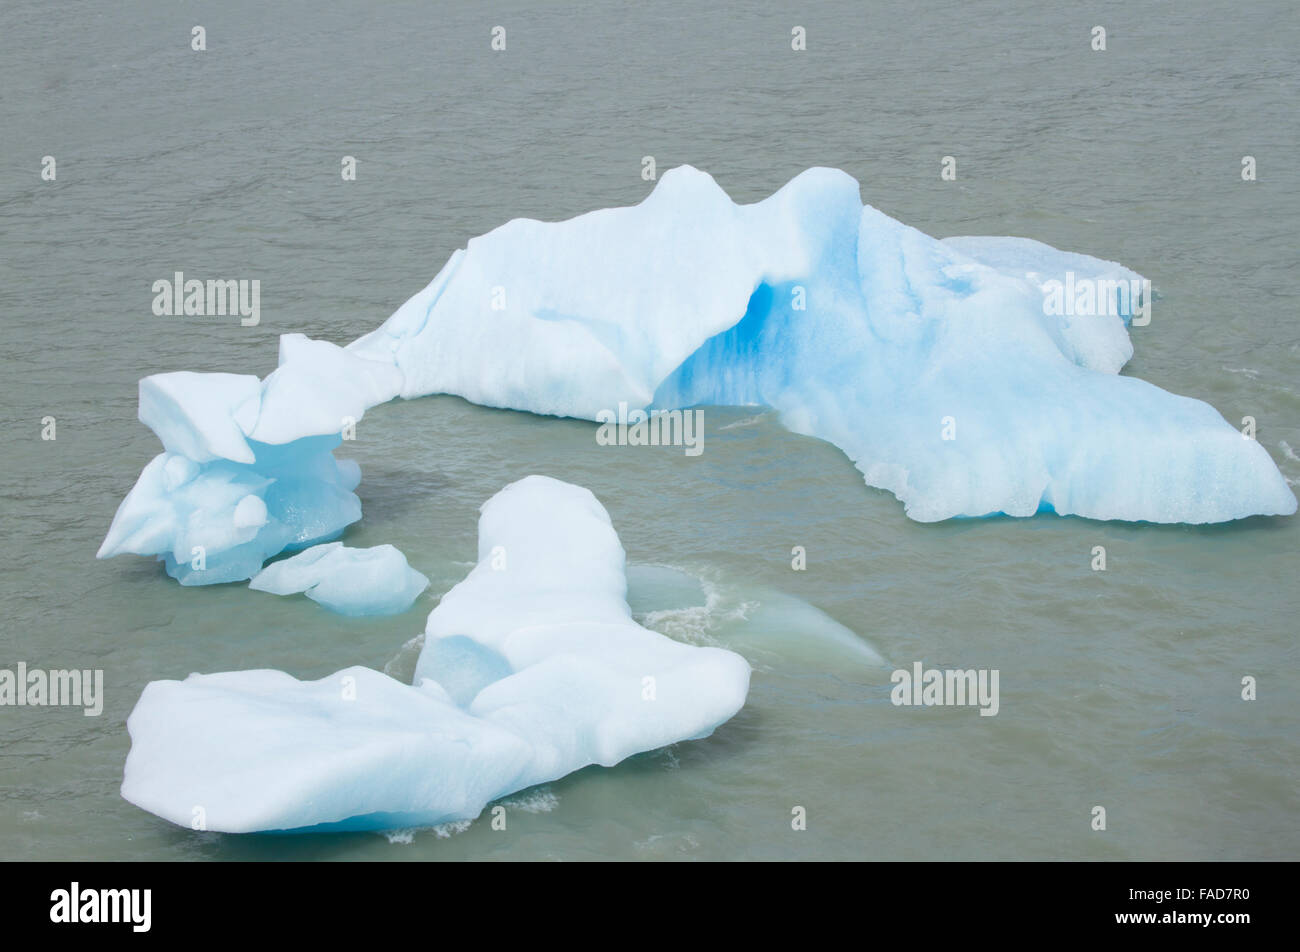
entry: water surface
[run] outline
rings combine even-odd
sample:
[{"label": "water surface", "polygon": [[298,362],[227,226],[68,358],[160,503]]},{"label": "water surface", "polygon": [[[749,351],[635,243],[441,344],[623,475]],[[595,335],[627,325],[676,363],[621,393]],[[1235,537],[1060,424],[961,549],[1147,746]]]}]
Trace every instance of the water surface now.
[{"label": "water surface", "polygon": [[[116,506],[159,445],[135,417],[138,378],[176,369],[268,373],[282,332],[346,342],[375,327],[470,238],[518,215],[552,219],[643,199],[642,157],[707,169],[738,201],[760,200],[810,165],[841,167],[862,182],[863,200],[933,235],[1016,234],[1122,262],[1150,278],[1161,295],[1127,372],[1210,402],[1233,424],[1249,414],[1286,477],[1300,480],[1296,252],[1300,14],[1291,2],[1050,5],[1035,3],[807,3],[795,14],[737,2],[725,16],[676,0],[645,4],[331,4],[229,2],[84,4],[14,0],[0,29],[0,398],[7,429],[0,465],[0,666],[103,668],[108,700],[98,719],[74,709],[0,708],[0,855],[13,859],[1296,858],[1298,752],[1297,519],[1253,519],[1221,527],[1152,527],[1052,517],[913,524],[832,446],[789,433],[760,408],[705,408],[705,452],[595,445],[595,425],[476,407],[447,396],[377,408],[347,450],[362,463],[364,520],[344,535],[348,545],[396,544],[434,584],[406,615],[358,621],[235,585],[183,590],[147,559],[93,560]],[[399,835],[235,837],[177,829],[119,799],[128,712],[148,680],[262,666],[314,679],[355,663],[409,673],[409,647],[429,610],[475,559],[477,506],[508,482],[534,472],[588,485],[607,507],[634,566],[633,608],[669,636],[740,649],[756,667],[747,708],[711,737],[580,773],[511,799],[506,833],[487,824]],[[1001,710],[895,708],[875,651],[891,665],[1000,669]],[[151,283],[174,273],[262,281],[262,322],[153,316]],[[655,566],[700,578],[699,595],[656,583]],[[1108,51],[1088,48],[1092,25],[1108,26]],[[488,50],[493,25],[507,26],[507,52]],[[958,181],[940,181],[941,156],[957,157]],[[793,25],[807,27],[809,50],[789,50]],[[1259,678],[1259,700],[1240,700],[1244,675]],[[193,25],[206,27],[208,51],[189,50]],[[56,156],[57,180],[40,181],[41,156]],[[1240,180],[1245,154],[1257,157],[1259,181]],[[341,156],[358,158],[357,181],[341,180]],[[1090,570],[1093,546],[1107,547],[1108,571]],[[1105,805],[1109,829],[1092,832],[1090,810]],[[808,830],[791,830],[792,807],[807,808]],[[45,415],[57,417],[57,440],[39,439]],[[807,571],[791,570],[792,547],[807,549]]]}]

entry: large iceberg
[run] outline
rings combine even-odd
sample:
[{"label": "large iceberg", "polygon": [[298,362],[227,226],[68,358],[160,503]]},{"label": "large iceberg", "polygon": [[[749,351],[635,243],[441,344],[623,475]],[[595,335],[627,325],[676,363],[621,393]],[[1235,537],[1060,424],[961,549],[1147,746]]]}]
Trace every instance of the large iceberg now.
[{"label": "large iceberg", "polygon": [[259,670],[203,675],[148,684],[127,722],[132,744],[125,766],[121,795],[138,806],[182,826],[229,832],[317,829],[377,829],[428,825],[473,818],[492,800],[593,764],[611,766],[635,753],[706,736],[742,708],[748,689],[750,665],[729,650],[678,643],[635,623],[626,602],[625,554],[605,509],[587,489],[533,475],[505,488],[481,507],[478,566],[430,614],[413,687],[365,667],[352,667],[317,681],[302,682],[281,671]]},{"label": "large iceberg", "polygon": [[315,546],[263,568],[250,582],[250,589],[281,595],[301,593],[332,611],[351,616],[387,615],[399,613],[408,609],[429,584],[428,578],[410,567],[403,553],[390,544],[367,548],[346,547],[338,541]]},{"label": "large iceberg", "polygon": [[100,552],[155,554],[186,585],[251,577],[273,553],[325,540],[359,517],[355,467],[330,456],[347,421],[391,398],[450,392],[484,405],[596,420],[622,406],[665,410],[704,404],[763,404],[775,408],[788,428],[835,443],[856,464],[868,484],[895,493],[915,520],[1049,511],[1101,519],[1201,523],[1296,512],[1297,500],[1264,448],[1235,429],[1207,404],[1118,373],[1131,356],[1130,321],[1150,321],[1150,285],[1118,264],[1016,238],[932,238],[861,203],[858,182],[836,169],[809,169],[763,202],[737,206],[706,173],[683,166],[665,173],[651,195],[634,207],[600,210],[554,224],[518,218],[471,242],[379,328],[344,348],[294,335],[282,337],[280,367],[265,380],[226,374],[164,374],[141,381],[140,415],[165,444],[120,508]]},{"label": "large iceberg", "polygon": [[[839,445],[871,484],[893,492],[916,521],[996,514],[1027,516],[1043,510],[1106,519],[1201,523],[1296,511],[1296,499],[1264,448],[1234,429],[1210,406],[1117,373],[1133,353],[1126,326],[1140,304],[1149,320],[1150,293],[1123,294],[1139,276],[1116,264],[1015,238],[932,238],[861,203],[858,182],[836,169],[809,169],[765,201],[739,206],[704,172],[685,166],[665,173],[652,194],[636,207],[596,211],[558,224],[518,219],[468,243],[425,289],[406,302],[383,326],[350,345],[350,352],[401,368],[404,397],[447,391],[485,405],[589,419],[620,405],[665,409],[704,404],[760,404],[775,407],[787,427]],[[1052,284],[1090,289],[1090,314],[1050,307]]]}]

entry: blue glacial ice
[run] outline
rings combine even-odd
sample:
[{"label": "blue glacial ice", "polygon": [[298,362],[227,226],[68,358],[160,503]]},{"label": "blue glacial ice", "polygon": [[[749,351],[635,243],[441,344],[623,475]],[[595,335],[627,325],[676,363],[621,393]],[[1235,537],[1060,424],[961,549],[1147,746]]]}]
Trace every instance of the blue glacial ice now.
[{"label": "blue glacial ice", "polygon": [[1051,283],[1141,280],[1119,265],[1019,238],[932,238],[860,202],[858,182],[838,170],[809,169],[765,201],[737,206],[706,173],[683,166],[664,174],[653,193],[637,206],[597,211],[561,223],[513,220],[457,251],[430,285],[406,302],[383,326],[350,345],[351,352],[401,369],[403,397],[446,392],[486,405],[588,419],[619,404],[666,409],[703,404],[769,405],[790,429],[831,441],[853,460],[869,484],[895,493],[915,520],[1052,511],[1101,519],[1201,523],[1296,511],[1296,500],[1265,449],[1233,428],[1211,406],[1117,374],[1133,353],[1127,327],[1142,298],[1124,295],[1092,317],[1050,313],[1044,289]]},{"label": "blue glacial ice", "polygon": [[281,595],[301,593],[332,611],[349,616],[391,615],[407,610],[430,583],[428,578],[410,567],[404,554],[391,545],[360,548],[346,547],[340,541],[313,546],[291,557],[272,563],[261,570],[250,582],[250,589]]},{"label": "blue glacial ice", "polygon": [[751,670],[743,657],[721,648],[684,645],[637,625],[626,603],[625,554],[605,509],[586,488],[532,475],[505,488],[481,507],[478,566],[430,613],[413,687],[365,667],[351,667],[316,681],[300,681],[281,671],[258,670],[202,675],[147,684],[127,723],[132,745],[124,767],[123,798],[181,826],[228,832],[316,829],[377,829],[423,826],[474,818],[492,800],[593,764],[611,766],[636,753],[707,736],[744,706]]},{"label": "blue glacial ice", "polygon": [[[830,441],[847,453],[869,485],[893,492],[914,520],[1043,512],[1132,521],[1203,523],[1296,512],[1297,500],[1263,446],[1241,434],[1208,405],[1118,373],[1133,354],[1129,325],[1150,318],[1151,293],[1119,294],[1140,276],[1117,264],[1017,237],[932,238],[861,203],[858,182],[839,170],[811,168],[764,201],[737,206],[707,174],[686,166],[667,172],[644,202],[553,223],[517,219],[471,241],[381,326],[343,349],[294,334],[282,338],[280,367],[265,380],[226,374],[166,374],[141,381],[140,415],[165,444],[121,507],[99,554],[157,554],[186,585],[251,577],[274,552],[327,540],[359,516],[355,466],[331,458],[344,421],[392,398],[450,392],[484,405],[593,420],[619,406],[669,410],[704,404],[768,405],[791,430]],[[1098,288],[1091,313],[1052,310],[1047,289],[1063,282]],[[204,572],[191,567],[196,545],[208,554]]]},{"label": "blue glacial ice", "polygon": [[375,364],[333,345],[294,334],[281,337],[279,366],[263,381],[252,375],[180,372],[155,375],[139,381],[139,418],[157,434],[165,450],[146,465],[135,486],[121,504],[98,554],[102,558],[122,553],[153,555],[165,562],[167,572],[186,585],[242,581],[256,575],[265,560],[286,549],[300,549],[334,537],[361,517],[360,501],[352,491],[360,480],[360,468],[352,461],[335,459],[332,452],[348,424],[361,418],[366,408],[394,397],[401,375],[391,364]]}]

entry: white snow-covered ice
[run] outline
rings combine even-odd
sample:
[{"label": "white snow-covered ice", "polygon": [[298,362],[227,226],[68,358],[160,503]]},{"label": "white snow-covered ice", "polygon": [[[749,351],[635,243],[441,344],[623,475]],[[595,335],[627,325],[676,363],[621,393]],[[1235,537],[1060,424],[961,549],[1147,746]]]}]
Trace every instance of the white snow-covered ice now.
[{"label": "white snow-covered ice", "polygon": [[[861,203],[858,182],[836,169],[810,169],[764,201],[737,206],[708,174],[686,166],[664,173],[651,195],[634,207],[599,210],[556,224],[518,218],[472,241],[380,327],[344,348],[290,334],[281,339],[280,367],[265,380],[229,374],[164,374],[141,381],[140,415],[165,444],[120,508],[99,554],[157,554],[186,585],[251,577],[272,553],[329,539],[359,515],[355,467],[330,456],[346,421],[391,398],[451,392],[484,405],[593,420],[618,407],[671,409],[703,404],[754,404],[774,407],[788,428],[835,443],[854,461],[868,484],[895,493],[915,520],[1049,511],[1098,519],[1200,523],[1296,512],[1296,498],[1263,446],[1234,429],[1212,406],[1118,373],[1133,353],[1128,326],[1139,308],[1158,334],[1149,292],[1115,296],[1114,287],[1142,283],[1139,275],[1117,264],[1021,238],[932,238]],[[1088,288],[1090,307],[1052,310],[1047,289],[1063,282]],[[206,569],[193,568],[196,546],[206,552]]]},{"label": "white snow-covered ice", "polygon": [[258,669],[149,683],[128,720],[131,743],[121,791],[127,801],[180,825],[229,832],[312,829],[397,829],[474,818],[492,800],[593,764],[612,766],[635,753],[706,736],[742,708],[748,689],[750,665],[729,650],[678,643],[634,623],[626,602],[625,554],[604,507],[583,487],[534,475],[508,486],[481,507],[478,566],[430,614],[413,688],[365,667],[352,667],[316,681],[300,681],[283,672]]},{"label": "white snow-covered ice", "polygon": [[278,595],[302,593],[332,611],[351,616],[396,614],[408,609],[429,584],[428,578],[410,567],[404,554],[391,545],[360,548],[346,547],[340,541],[314,546],[295,555],[266,566],[250,582],[250,588]]}]

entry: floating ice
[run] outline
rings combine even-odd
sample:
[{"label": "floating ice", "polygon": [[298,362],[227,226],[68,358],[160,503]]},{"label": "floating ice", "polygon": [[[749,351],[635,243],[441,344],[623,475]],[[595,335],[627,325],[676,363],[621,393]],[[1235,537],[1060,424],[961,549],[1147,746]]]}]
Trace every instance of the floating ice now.
[{"label": "floating ice", "polygon": [[[652,194],[636,207],[601,210],[556,224],[518,219],[472,241],[380,328],[348,346],[357,355],[395,363],[403,372],[402,396],[449,392],[486,405],[589,419],[620,404],[667,409],[702,404],[763,404],[776,408],[787,427],[837,444],[855,462],[869,484],[894,492],[914,520],[1050,511],[1107,519],[1200,523],[1296,511],[1296,500],[1264,448],[1235,430],[1210,406],[1116,374],[1133,353],[1126,325],[1151,295],[1113,294],[1139,276],[1120,265],[1017,238],[932,238],[860,203],[858,182],[838,170],[809,169],[765,201],[738,207],[706,173],[684,166],[664,174]],[[1053,313],[1047,288],[1054,283],[1084,282],[1096,313]]]},{"label": "floating ice", "polygon": [[635,753],[706,736],[741,709],[748,689],[749,664],[724,649],[683,645],[635,624],[625,600],[624,552],[604,508],[587,489],[534,475],[504,488],[483,506],[479,526],[479,564],[430,614],[414,688],[370,669],[354,667],[309,683],[269,669],[197,676],[148,684],[127,722],[132,741],[121,792],[132,803],[182,826],[229,832],[304,829],[397,829],[473,818],[495,798],[563,776],[590,764],[612,765]]},{"label": "floating ice", "polygon": [[347,615],[390,615],[407,610],[429,583],[428,578],[410,567],[403,553],[391,545],[382,545],[370,548],[353,548],[334,542],[314,546],[296,555],[267,566],[251,580],[250,588],[279,595],[302,593],[330,610]]},{"label": "floating ice", "polygon": [[334,345],[294,334],[281,337],[280,364],[263,382],[254,376],[181,372],[151,376],[140,381],[139,416],[161,439],[165,451],[149,463],[120,507],[98,554],[102,558],[125,552],[156,556],[166,562],[167,572],[187,586],[238,581],[255,576],[266,559],[283,550],[300,548],[331,538],[361,517],[360,501],[353,492],[361,473],[354,462],[334,459],[332,452],[346,427],[360,419],[366,408],[393,398],[401,384],[401,374],[392,365],[362,359]]},{"label": "floating ice", "polygon": [[[708,403],[772,406],[790,429],[832,442],[853,460],[868,484],[894,492],[915,520],[1051,511],[1100,519],[1200,523],[1296,512],[1297,500],[1263,446],[1235,430],[1209,405],[1118,374],[1133,352],[1127,325],[1150,319],[1150,285],[1121,265],[1018,238],[932,238],[860,203],[858,182],[838,170],[809,169],[765,201],[737,206],[706,173],[683,166],[666,173],[638,206],[597,211],[561,223],[513,220],[456,252],[430,284],[400,307],[384,325],[342,349],[293,334],[281,339],[281,367],[264,381],[224,374],[166,374],[141,381],[141,415],[169,450],[150,465],[120,509],[100,554],[157,553],[186,585],[250,577],[273,552],[326,539],[358,517],[354,467],[332,462],[326,442],[366,409],[395,396],[453,393],[481,404],[593,420],[619,406],[670,410]],[[266,500],[267,520],[258,528],[251,502],[237,521],[234,508],[249,494]],[[207,571],[190,568],[195,545],[208,553]],[[1049,306],[1062,288],[1072,289],[1064,309]],[[267,446],[279,447],[273,475]]]}]

